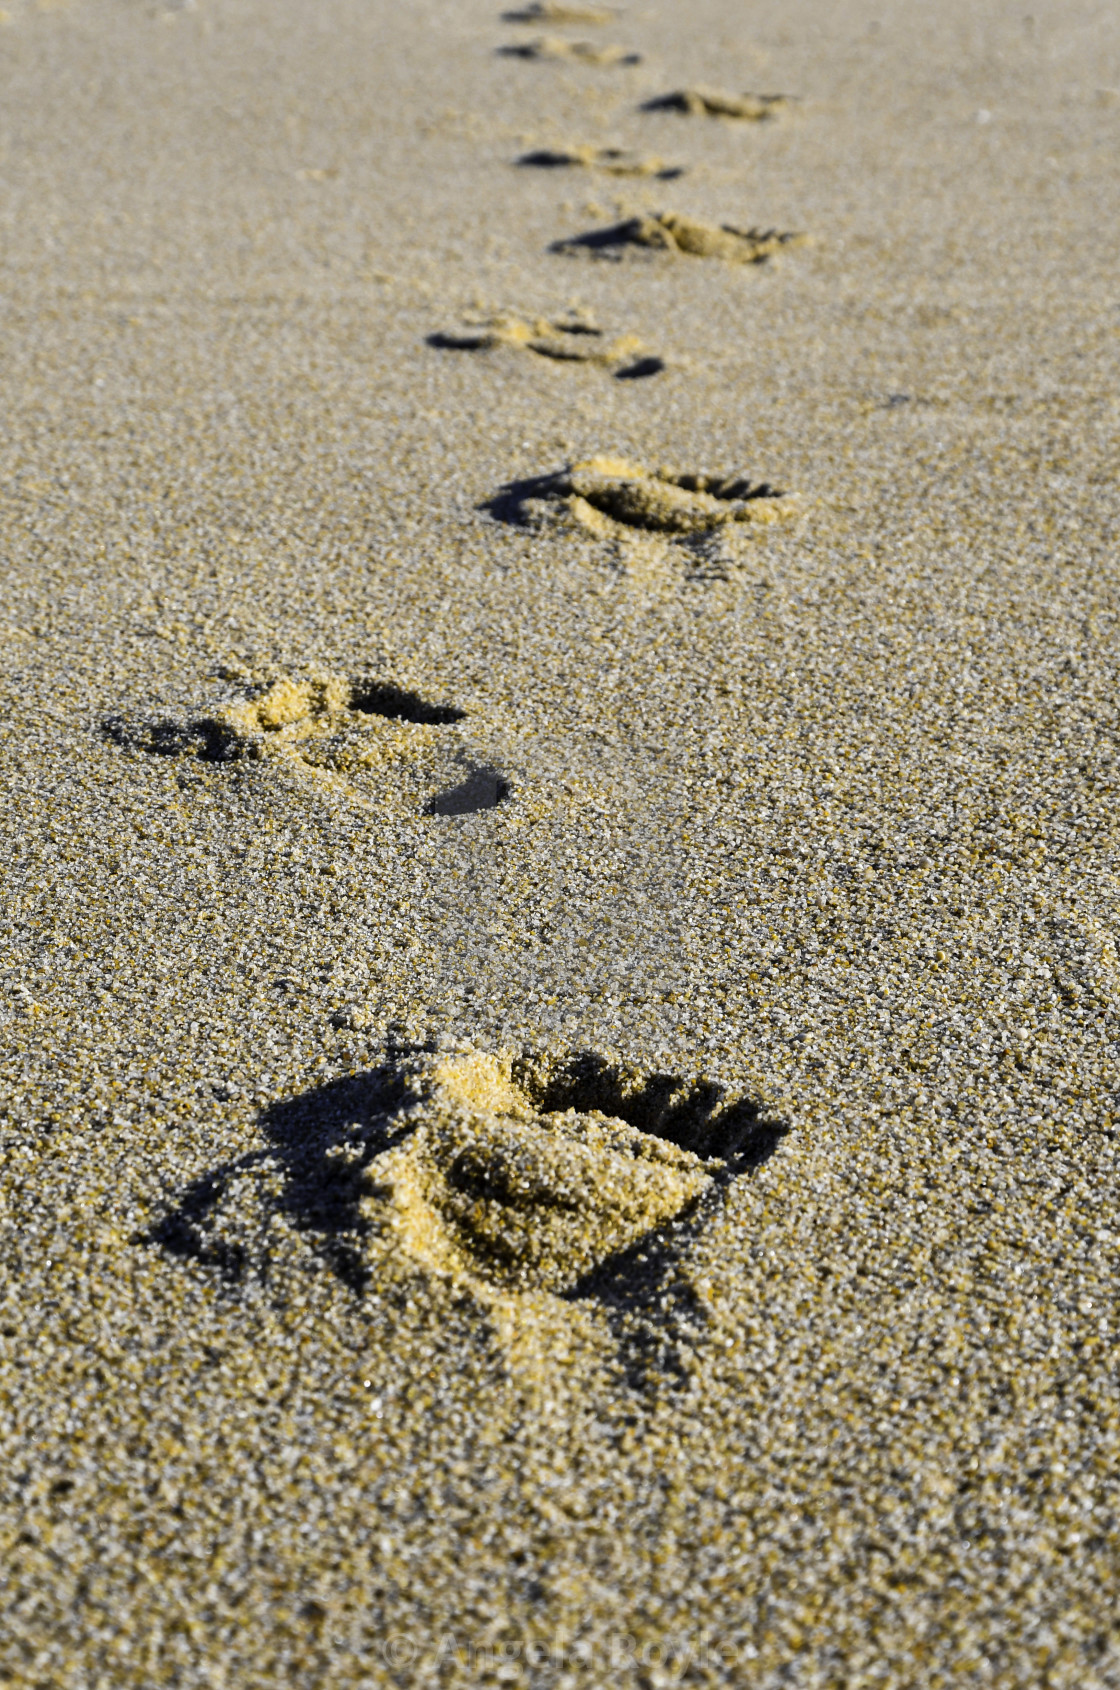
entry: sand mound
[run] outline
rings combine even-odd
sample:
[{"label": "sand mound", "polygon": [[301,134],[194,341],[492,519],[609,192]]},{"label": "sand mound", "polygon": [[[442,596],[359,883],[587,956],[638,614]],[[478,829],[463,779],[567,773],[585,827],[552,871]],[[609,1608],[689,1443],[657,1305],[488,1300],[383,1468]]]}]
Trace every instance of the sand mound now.
[{"label": "sand mound", "polygon": [[514,1078],[511,1059],[470,1053],[438,1062],[425,1077],[418,1127],[406,1143],[377,1162],[373,1192],[362,1204],[363,1215],[378,1227],[389,1229],[402,1248],[437,1271],[476,1276],[508,1288],[568,1290],[599,1263],[690,1206],[712,1182],[699,1157],[597,1109],[540,1111]]}]

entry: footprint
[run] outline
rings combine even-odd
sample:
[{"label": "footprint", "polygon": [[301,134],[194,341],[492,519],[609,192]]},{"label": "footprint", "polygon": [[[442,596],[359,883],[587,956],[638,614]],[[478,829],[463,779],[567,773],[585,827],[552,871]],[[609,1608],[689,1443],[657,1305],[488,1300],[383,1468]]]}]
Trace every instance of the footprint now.
[{"label": "footprint", "polygon": [[502,348],[521,349],[556,361],[596,365],[614,369],[616,376],[627,378],[656,374],[665,367],[661,359],[647,354],[638,336],[628,335],[607,339],[601,330],[585,317],[574,315],[565,319],[523,318],[505,312],[495,314],[478,323],[469,323],[457,332],[438,332],[428,337],[428,344],[441,349],[493,351]]},{"label": "footprint", "polygon": [[620,259],[631,248],[643,249],[741,263],[757,264],[768,260],[787,247],[807,244],[810,238],[804,234],[752,228],[740,229],[731,225],[713,226],[680,214],[669,212],[638,215],[618,224],[554,242],[549,250],[572,254],[585,252],[593,256]]},{"label": "footprint", "polygon": [[482,1052],[461,1044],[449,1049],[405,1052],[377,1072],[274,1107],[262,1119],[271,1147],[211,1173],[187,1190],[151,1235],[151,1242],[222,1268],[234,1279],[251,1272],[268,1277],[269,1209],[288,1214],[300,1230],[319,1235],[320,1253],[358,1290],[399,1265],[470,1286],[482,1299],[542,1291],[566,1296],[595,1295],[592,1277],[663,1227],[697,1212],[727,1184],[774,1149],[782,1129],[760,1121],[756,1105],[707,1080],[640,1072],[591,1053]]},{"label": "footprint", "polygon": [[533,2],[520,9],[503,12],[502,17],[504,21],[513,23],[598,26],[609,22],[614,14],[608,9],[563,4],[561,0],[531,0]]},{"label": "footprint", "polygon": [[498,49],[499,55],[530,60],[575,62],[595,66],[632,66],[641,63],[641,56],[616,44],[597,46],[593,43],[581,41],[570,41],[560,37],[544,36],[530,42],[511,44]]},{"label": "footprint", "polygon": [[567,148],[551,149],[538,149],[524,154],[517,162],[520,167],[549,168],[594,168],[617,176],[652,176],[662,180],[677,179],[685,174],[684,168],[668,166],[659,158],[637,154],[618,148],[602,148],[591,145],[575,145]]},{"label": "footprint", "polygon": [[680,473],[667,469],[649,470],[625,459],[602,456],[578,462],[555,474],[509,484],[486,508],[499,520],[527,526],[561,520],[604,537],[617,537],[638,530],[680,537],[703,535],[733,523],[758,530],[793,521],[799,510],[795,499],[764,482],[752,482],[748,477]]},{"label": "footprint", "polygon": [[763,95],[749,94],[734,95],[706,89],[685,89],[655,97],[644,103],[642,109],[646,111],[669,110],[691,115],[706,115],[750,121],[763,121],[771,119],[792,102],[792,97],[782,94]]},{"label": "footprint", "polygon": [[224,701],[214,709],[190,718],[110,716],[101,723],[102,734],[114,743],[145,754],[197,759],[209,763],[275,760],[364,804],[388,802],[384,776],[392,768],[395,789],[409,795],[414,805],[431,814],[461,813],[486,807],[507,795],[508,786],[494,771],[484,771],[502,788],[489,802],[461,800],[450,810],[438,807],[452,795],[443,789],[458,774],[457,793],[475,777],[462,781],[464,754],[461,738],[441,743],[435,731],[464,721],[467,713],[452,704],[432,701],[387,681],[320,674],[306,679],[282,678],[245,698]]},{"label": "footprint", "polygon": [[[442,1058],[418,1069],[414,1082],[418,1098],[409,1111],[414,1128],[406,1142],[380,1160],[360,1208],[369,1225],[434,1271],[510,1289],[570,1290],[603,1261],[693,1206],[711,1187],[718,1167],[680,1143],[640,1128],[618,1111],[627,1107],[622,1085],[580,1084],[578,1061],[570,1074],[539,1063],[469,1052]],[[721,1138],[715,1124],[696,1138]]]}]

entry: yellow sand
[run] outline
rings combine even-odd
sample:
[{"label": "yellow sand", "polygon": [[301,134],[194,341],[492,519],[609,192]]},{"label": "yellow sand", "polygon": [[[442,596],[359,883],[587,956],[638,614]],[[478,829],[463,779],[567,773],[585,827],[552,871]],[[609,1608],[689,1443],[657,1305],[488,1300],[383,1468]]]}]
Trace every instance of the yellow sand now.
[{"label": "yellow sand", "polygon": [[[499,2],[4,0],[2,47],[0,806],[0,1683],[22,1690],[351,1690],[508,1685],[518,1690],[1114,1690],[1120,1683],[1120,1352],[1115,1311],[1120,1094],[1117,279],[1120,16],[1097,0],[1010,7],[983,0],[627,6],[609,29],[639,64],[520,59],[504,46],[600,33],[546,5],[523,27]],[[661,181],[517,164],[570,142],[680,164],[668,223]],[[675,89],[790,89],[797,121],[736,121],[657,105]],[[530,349],[627,335],[664,361],[653,381]],[[693,262],[696,247],[749,259],[776,229],[813,235],[790,263]],[[615,231],[594,264],[552,250],[579,230]],[[459,355],[438,340],[461,325],[501,345]]]}]

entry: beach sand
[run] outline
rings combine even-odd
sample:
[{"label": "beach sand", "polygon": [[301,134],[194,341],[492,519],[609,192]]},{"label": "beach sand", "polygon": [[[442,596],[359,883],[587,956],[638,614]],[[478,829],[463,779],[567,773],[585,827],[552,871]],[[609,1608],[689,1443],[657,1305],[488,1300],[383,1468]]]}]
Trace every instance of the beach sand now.
[{"label": "beach sand", "polygon": [[1120,1127],[1116,852],[1120,21],[1097,4],[720,0],[507,20],[490,2],[5,0],[0,31],[3,926],[0,1337],[0,1683],[42,1689],[411,1685],[1120,1687],[1120,1398],[1115,1181]]}]

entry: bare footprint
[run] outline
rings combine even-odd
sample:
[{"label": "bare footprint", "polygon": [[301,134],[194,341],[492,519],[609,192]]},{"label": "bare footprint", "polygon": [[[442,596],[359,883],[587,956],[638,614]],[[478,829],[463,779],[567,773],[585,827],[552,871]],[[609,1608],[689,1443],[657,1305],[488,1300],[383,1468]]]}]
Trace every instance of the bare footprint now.
[{"label": "bare footprint", "polygon": [[713,226],[674,212],[637,215],[618,224],[554,242],[551,251],[619,259],[632,249],[716,259],[728,262],[757,264],[768,260],[789,247],[808,244],[810,237],[801,233],[753,228],[742,229],[729,224]]},{"label": "bare footprint", "polygon": [[493,351],[504,348],[526,351],[551,360],[610,368],[621,378],[652,375],[665,368],[664,361],[647,353],[641,341],[633,334],[610,338],[584,317],[574,316],[565,319],[523,318],[503,311],[476,323],[466,323],[460,331],[436,333],[427,338],[429,344],[441,349]]},{"label": "bare footprint", "polygon": [[503,20],[510,23],[596,26],[608,23],[615,14],[609,9],[564,4],[561,0],[534,0],[521,9],[507,11],[502,14]]},{"label": "bare footprint", "polygon": [[218,764],[271,760],[366,806],[405,801],[407,808],[431,814],[462,814],[491,807],[509,794],[508,785],[498,771],[474,762],[460,736],[441,740],[437,731],[462,722],[467,713],[452,704],[431,701],[387,681],[318,674],[304,679],[285,677],[193,717],[110,717],[100,724],[106,739],[144,754],[188,758]]},{"label": "bare footprint", "polygon": [[498,520],[528,526],[558,522],[572,524],[600,537],[619,538],[637,530],[680,538],[708,534],[732,524],[759,531],[793,521],[800,512],[796,499],[764,482],[752,482],[749,477],[681,473],[665,468],[651,470],[625,459],[602,456],[578,462],[555,474],[510,484],[486,507]]},{"label": "bare footprint", "polygon": [[705,115],[757,122],[771,119],[791,103],[793,97],[782,94],[759,95],[746,93],[738,95],[699,88],[679,90],[655,97],[644,103],[642,109],[648,111],[667,110],[692,115]]},{"label": "bare footprint", "polygon": [[774,1149],[783,1129],[760,1120],[756,1105],[712,1082],[628,1068],[593,1053],[485,1052],[461,1045],[404,1054],[377,1073],[277,1106],[262,1119],[272,1147],[205,1175],[153,1231],[152,1242],[242,1275],[249,1270],[268,1276],[269,1262],[247,1260],[248,1239],[267,1250],[267,1216],[246,1213],[255,1206],[289,1213],[303,1229],[320,1233],[323,1252],[355,1289],[381,1278],[391,1261],[469,1286],[485,1301],[515,1292],[595,1296],[594,1273],[658,1229],[689,1216]]},{"label": "bare footprint", "polygon": [[632,66],[641,63],[641,56],[616,44],[601,46],[582,41],[572,41],[559,37],[546,36],[530,42],[512,44],[497,49],[501,55],[529,60],[574,62],[599,67]]},{"label": "bare footprint", "polygon": [[617,176],[651,176],[663,180],[676,179],[686,174],[683,167],[667,166],[659,157],[637,154],[623,149],[588,145],[574,145],[570,147],[552,149],[544,148],[531,151],[521,156],[517,161],[520,167],[551,168],[586,168],[595,169]]}]

